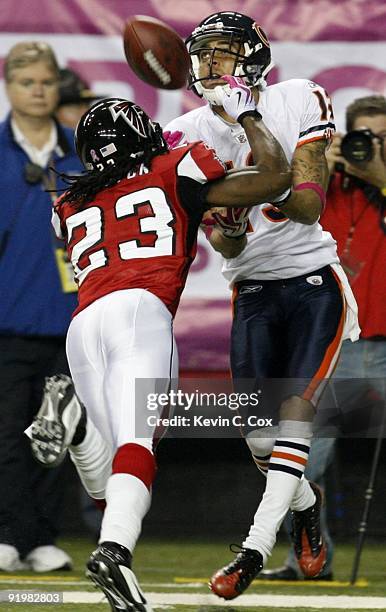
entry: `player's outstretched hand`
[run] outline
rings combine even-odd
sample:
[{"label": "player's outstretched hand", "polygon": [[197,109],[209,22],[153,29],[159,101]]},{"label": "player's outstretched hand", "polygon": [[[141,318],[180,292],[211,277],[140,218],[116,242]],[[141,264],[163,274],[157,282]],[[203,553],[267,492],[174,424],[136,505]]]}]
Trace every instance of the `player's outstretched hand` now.
[{"label": "player's outstretched hand", "polygon": [[167,144],[169,149],[174,149],[174,148],[182,143],[184,139],[184,135],[182,131],[163,131],[163,136]]},{"label": "player's outstretched hand", "polygon": [[247,112],[256,111],[256,104],[250,89],[242,78],[228,75],[220,77],[228,83],[228,87],[221,88],[223,94],[222,105],[226,113],[235,120],[238,121],[241,115]]}]

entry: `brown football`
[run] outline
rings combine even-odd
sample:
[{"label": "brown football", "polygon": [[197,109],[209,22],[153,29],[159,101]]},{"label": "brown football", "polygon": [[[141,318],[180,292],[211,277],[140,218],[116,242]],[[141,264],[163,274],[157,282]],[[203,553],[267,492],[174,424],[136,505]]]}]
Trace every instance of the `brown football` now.
[{"label": "brown football", "polygon": [[186,85],[190,66],[190,58],[183,41],[175,31],[162,21],[146,16],[136,16],[126,22],[123,38],[125,55],[129,65],[138,77],[145,82],[157,88],[172,90],[181,88]]}]

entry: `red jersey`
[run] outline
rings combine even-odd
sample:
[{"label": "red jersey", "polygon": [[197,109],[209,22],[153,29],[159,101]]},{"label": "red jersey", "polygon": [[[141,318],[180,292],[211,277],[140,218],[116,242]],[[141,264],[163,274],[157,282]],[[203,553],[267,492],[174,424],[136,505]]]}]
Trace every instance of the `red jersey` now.
[{"label": "red jersey", "polygon": [[69,256],[79,288],[78,295],[79,304],[74,315],[101,297],[115,291],[133,288],[142,288],[151,292],[164,302],[173,315],[176,311],[189,268],[195,256],[198,228],[206,205],[201,196],[202,186],[208,181],[224,176],[226,170],[213,151],[201,143],[193,143],[153,158],[150,171],[142,166],[137,172],[121,180],[115,185],[98,193],[93,200],[77,211],[71,203],[58,201],[54,207],[53,222],[57,235],[65,239]]},{"label": "red jersey", "polygon": [[336,174],[327,193],[327,203],[325,211],[321,217],[320,222],[323,228],[331,233],[337,242],[338,255],[345,270],[358,305],[359,321],[361,329],[361,337],[366,338],[377,336],[386,336],[386,285],[384,279],[384,271],[386,267],[386,237],[380,226],[380,212],[376,205],[370,202],[362,190],[353,183],[347,190],[342,190],[342,175]]}]

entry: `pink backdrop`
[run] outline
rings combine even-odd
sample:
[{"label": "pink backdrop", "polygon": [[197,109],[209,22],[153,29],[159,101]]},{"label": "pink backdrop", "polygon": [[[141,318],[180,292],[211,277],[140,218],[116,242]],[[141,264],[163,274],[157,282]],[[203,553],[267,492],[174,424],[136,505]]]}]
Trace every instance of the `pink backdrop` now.
[{"label": "pink backdrop", "polygon": [[[1,0],[0,23],[0,63],[10,47],[20,40],[34,38],[46,40],[54,47],[61,64],[73,67],[100,93],[134,99],[162,124],[201,103],[190,91],[162,92],[146,86],[131,72],[124,61],[121,36],[125,21],[130,16],[144,14],[165,20],[185,38],[200,20],[217,10],[238,10],[254,17],[263,27],[273,42],[272,49],[276,66],[270,75],[271,83],[289,78],[312,78],[327,88],[332,95],[338,127],[343,130],[345,106],[354,98],[373,92],[386,93],[386,3],[376,0],[276,0],[99,0]],[[175,325],[182,369],[223,370],[228,369],[229,335],[231,315],[229,291],[221,277],[219,260],[200,236],[199,256],[192,269]],[[3,84],[0,84],[0,113],[3,117],[8,110]]]},{"label": "pink backdrop", "polygon": [[185,37],[195,24],[210,14],[222,10],[238,10],[254,17],[269,33],[272,40],[295,40],[299,41],[320,40],[358,40],[365,41],[384,40],[385,34],[386,4],[379,0],[278,0],[274,2],[270,0],[56,0],[2,0],[0,20],[2,32],[82,33],[112,35],[121,33],[124,21],[131,15],[144,14],[165,20]]}]

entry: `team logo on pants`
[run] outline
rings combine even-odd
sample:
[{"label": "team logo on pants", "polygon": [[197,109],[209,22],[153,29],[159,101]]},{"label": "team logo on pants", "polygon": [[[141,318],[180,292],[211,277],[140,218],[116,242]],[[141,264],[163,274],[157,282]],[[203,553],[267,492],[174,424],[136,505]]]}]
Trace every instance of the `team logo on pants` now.
[{"label": "team logo on pants", "polygon": [[321,276],[317,275],[315,276],[310,276],[306,278],[306,280],[309,284],[316,285],[321,285],[323,284],[323,280]]}]

